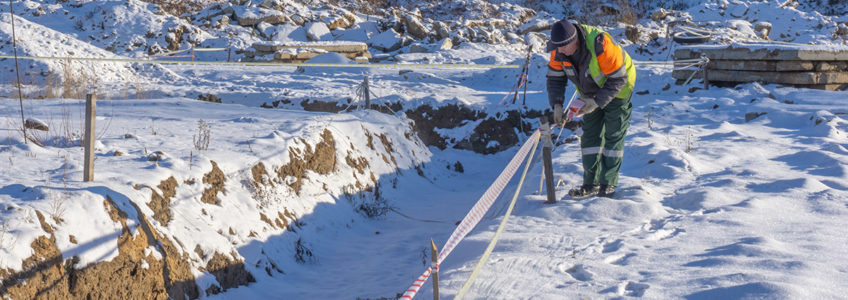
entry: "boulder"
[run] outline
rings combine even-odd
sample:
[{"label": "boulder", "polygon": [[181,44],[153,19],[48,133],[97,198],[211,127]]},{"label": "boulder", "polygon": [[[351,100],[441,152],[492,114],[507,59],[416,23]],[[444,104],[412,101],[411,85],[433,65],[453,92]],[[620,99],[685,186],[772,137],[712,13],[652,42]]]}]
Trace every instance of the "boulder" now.
[{"label": "boulder", "polygon": [[550,30],[552,24],[558,21],[558,20],[552,17],[546,15],[542,16],[541,15],[531,19],[526,23],[522,25],[516,30],[519,35],[523,35],[530,32],[539,32],[547,30]]},{"label": "boulder", "polygon": [[348,28],[354,24],[356,19],[354,15],[348,12],[344,12],[344,11],[328,17],[322,18],[322,21],[327,24],[328,28],[331,30],[340,29],[344,29]]},{"label": "boulder", "polygon": [[340,41],[349,41],[364,42],[368,40],[368,35],[365,29],[361,28],[354,28],[356,29],[337,30],[333,31],[333,35],[335,36],[335,40]]},{"label": "boulder", "polygon": [[769,39],[769,34],[772,28],[772,24],[769,22],[763,21],[761,21],[754,24],[754,30],[760,38],[767,40]]},{"label": "boulder", "polygon": [[441,40],[450,37],[450,26],[445,23],[440,21],[435,23],[434,28],[435,33],[436,31],[436,37]]},{"label": "boulder", "polygon": [[255,7],[240,7],[235,9],[235,18],[241,26],[252,26],[260,23],[261,22],[266,22],[270,24],[279,24],[287,22],[288,18],[283,13],[279,11]]},{"label": "boulder", "polygon": [[640,28],[636,26],[628,25],[625,30],[625,36],[626,36],[628,40],[635,44],[638,43],[641,33],[641,32]]},{"label": "boulder", "polygon": [[525,35],[525,39],[526,43],[530,47],[532,52],[541,53],[539,52],[544,52],[547,41],[547,35],[541,33],[535,32],[531,32]]},{"label": "boulder", "polygon": [[430,51],[429,47],[420,42],[414,42],[416,43],[412,43],[409,47],[409,52],[412,53],[429,53]]},{"label": "boulder", "polygon": [[230,21],[230,19],[228,16],[224,15],[225,16],[221,16],[218,18],[213,19],[212,23],[212,27],[216,29],[220,29],[229,25]]},{"label": "boulder", "polygon": [[436,43],[438,51],[439,50],[448,50],[453,48],[453,43],[451,39],[449,38],[445,38]]},{"label": "boulder", "polygon": [[415,38],[420,40],[426,38],[429,34],[430,30],[419,21],[416,17],[409,15],[404,15],[403,19],[403,23],[407,33],[408,33]]},{"label": "boulder", "polygon": [[403,40],[399,34],[393,29],[390,29],[375,36],[368,40],[368,44],[372,47],[378,50],[385,52],[391,52],[396,50],[402,47]]},{"label": "boulder", "polygon": [[306,19],[299,15],[295,14],[290,16],[290,20],[299,26],[303,26],[306,21]]},{"label": "boulder", "polygon": [[31,129],[43,131],[49,131],[49,129],[48,125],[44,122],[40,120],[33,118],[27,118],[24,124],[24,128]]},{"label": "boulder", "polygon": [[278,25],[274,27],[274,32],[271,37],[271,41],[282,42],[304,42],[309,41],[306,35],[306,32],[303,27],[298,26],[290,23],[286,24]]},{"label": "boulder", "polygon": [[835,33],[837,36],[841,36],[848,35],[848,24],[844,23],[839,23],[835,32]]},{"label": "boulder", "polygon": [[521,38],[515,33],[511,32],[508,32],[504,35],[507,40],[507,41],[512,42]]},{"label": "boulder", "polygon": [[330,34],[330,30],[326,24],[322,22],[310,22],[303,26],[305,28],[307,38],[311,41],[332,41],[334,37]]},{"label": "boulder", "polygon": [[268,23],[264,22],[260,22],[260,23],[256,25],[256,29],[259,33],[262,38],[268,39],[273,36],[273,35],[275,31],[275,27],[272,25]]},{"label": "boulder", "polygon": [[282,2],[281,4],[279,0],[264,0],[260,5],[259,3],[259,7],[268,9],[279,10],[282,6]]},{"label": "boulder", "polygon": [[654,11],[651,15],[651,19],[656,22],[659,22],[665,19],[674,12],[660,8],[658,10]]}]

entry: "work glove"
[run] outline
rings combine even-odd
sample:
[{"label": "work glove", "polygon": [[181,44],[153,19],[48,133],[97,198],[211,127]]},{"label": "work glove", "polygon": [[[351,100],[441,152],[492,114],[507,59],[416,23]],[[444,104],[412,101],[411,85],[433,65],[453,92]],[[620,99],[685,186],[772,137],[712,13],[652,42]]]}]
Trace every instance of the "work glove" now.
[{"label": "work glove", "polygon": [[579,99],[575,99],[572,103],[568,109],[567,118],[570,119],[576,118],[592,112],[598,108],[597,104],[592,98],[584,97],[580,97]]},{"label": "work glove", "polygon": [[563,109],[562,105],[558,104],[557,103],[554,107],[554,123],[557,124],[561,124],[562,122],[563,113]]}]

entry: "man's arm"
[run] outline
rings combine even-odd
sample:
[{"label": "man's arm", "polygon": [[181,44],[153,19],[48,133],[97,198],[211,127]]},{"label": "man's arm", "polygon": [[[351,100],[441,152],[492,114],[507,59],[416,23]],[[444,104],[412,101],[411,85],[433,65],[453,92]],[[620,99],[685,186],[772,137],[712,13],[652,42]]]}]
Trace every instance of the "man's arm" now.
[{"label": "man's arm", "polygon": [[567,78],[562,68],[562,63],[555,60],[556,50],[553,50],[551,54],[551,58],[548,65],[548,71],[546,77],[547,78],[546,83],[549,103],[552,108],[557,104],[562,106],[564,103],[564,99],[566,88]]},{"label": "man's arm", "polygon": [[596,94],[594,100],[600,108],[603,108],[614,99],[617,94],[624,88],[627,82],[627,72],[624,63],[624,50],[618,45],[613,42],[608,34],[600,34],[596,40],[595,45],[600,71],[608,77],[604,84]]}]

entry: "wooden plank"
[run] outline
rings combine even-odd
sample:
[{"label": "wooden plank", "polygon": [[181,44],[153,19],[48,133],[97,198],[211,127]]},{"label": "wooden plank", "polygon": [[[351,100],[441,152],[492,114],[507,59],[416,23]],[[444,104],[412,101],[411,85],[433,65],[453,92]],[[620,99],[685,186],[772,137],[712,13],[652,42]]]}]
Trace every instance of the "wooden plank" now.
[{"label": "wooden plank", "polygon": [[816,71],[816,64],[809,61],[776,61],[754,60],[711,60],[710,64],[710,68],[720,70],[735,70],[758,71],[776,71],[780,72],[789,71]]},{"label": "wooden plank", "polygon": [[848,71],[848,62],[835,62],[830,61],[826,62],[820,62],[816,64],[816,66],[815,70],[820,72],[833,71]]},{"label": "wooden plank", "polygon": [[[746,71],[718,70],[709,70],[707,80],[717,82],[760,82],[797,85],[831,85],[835,88],[848,83],[848,73],[844,72],[768,72]],[[673,78],[679,80],[687,80],[693,71],[697,72],[693,78],[702,78],[702,72],[694,70],[674,70],[672,74]]]},{"label": "wooden plank", "polygon": [[367,45],[363,43],[345,44],[313,44],[309,43],[297,44],[278,44],[267,42],[259,42],[252,45],[253,48],[260,52],[274,52],[283,49],[291,49],[308,48],[321,49],[329,52],[346,53],[358,53],[367,51]]},{"label": "wooden plank", "polygon": [[848,51],[842,50],[833,50],[793,48],[781,49],[728,47],[726,48],[683,48],[675,50],[674,58],[678,60],[699,58],[702,53],[707,55],[711,60],[794,60],[817,61],[848,61]]}]

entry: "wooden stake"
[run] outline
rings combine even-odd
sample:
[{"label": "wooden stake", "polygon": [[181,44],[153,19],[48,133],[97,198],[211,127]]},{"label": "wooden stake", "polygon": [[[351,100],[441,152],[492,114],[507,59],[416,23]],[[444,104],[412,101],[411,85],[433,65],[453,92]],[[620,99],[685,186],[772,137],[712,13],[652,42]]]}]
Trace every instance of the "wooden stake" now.
[{"label": "wooden stake", "polygon": [[83,181],[88,182],[93,181],[94,177],[94,152],[96,105],[96,95],[92,94],[87,94],[86,98],[85,129],[83,145],[85,149],[84,151],[85,155],[84,160],[84,176]]},{"label": "wooden stake", "polygon": [[370,109],[370,93],[368,77],[367,76],[364,78],[363,87],[365,105],[365,109]]},{"label": "wooden stake", "polygon": [[17,53],[16,48],[16,38],[15,25],[14,20],[15,18],[12,0],[9,1],[10,7],[11,24],[12,32],[12,37],[13,49],[15,60],[16,82],[21,114],[22,125],[21,129],[24,136],[24,141],[27,145],[29,138],[27,133],[23,107],[22,102],[21,79]]},{"label": "wooden stake", "polygon": [[543,165],[546,184],[547,199],[546,204],[552,204],[556,202],[552,163],[552,155],[553,143],[551,139],[551,130],[550,125],[548,122],[547,116],[541,116],[541,130],[543,134],[541,142],[542,142]]},{"label": "wooden stake", "polygon": [[433,285],[433,296],[434,300],[440,300],[439,290],[439,286],[438,282],[439,280],[438,261],[438,250],[432,238],[431,239],[432,261],[434,266],[432,271]]}]

